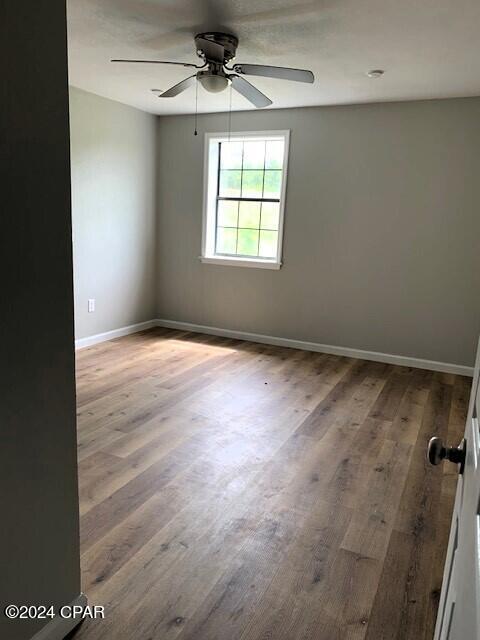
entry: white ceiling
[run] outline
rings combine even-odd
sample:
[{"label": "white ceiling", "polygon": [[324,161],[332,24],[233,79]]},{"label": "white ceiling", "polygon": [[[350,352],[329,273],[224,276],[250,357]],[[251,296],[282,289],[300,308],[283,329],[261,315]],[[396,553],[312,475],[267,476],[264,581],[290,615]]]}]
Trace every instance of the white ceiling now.
[{"label": "white ceiling", "polygon": [[[193,113],[195,106],[195,89],[191,88],[177,97],[160,99],[150,92],[151,87],[164,90],[189,75],[191,70],[180,67],[114,64],[108,60],[115,57],[175,60],[198,63],[193,40],[194,33],[209,30],[220,30],[234,33],[239,39],[236,62],[267,64],[312,69],[316,79],[313,85],[255,77],[248,78],[273,100],[273,108],[480,95],[480,0],[313,0],[309,2],[286,0],[67,0],[70,84],[156,114]],[[199,112],[227,111],[229,107],[229,90],[213,96],[198,88]],[[242,96],[233,92],[232,110],[253,108]],[[385,75],[378,79],[369,79],[365,71],[378,68],[385,69]]]}]

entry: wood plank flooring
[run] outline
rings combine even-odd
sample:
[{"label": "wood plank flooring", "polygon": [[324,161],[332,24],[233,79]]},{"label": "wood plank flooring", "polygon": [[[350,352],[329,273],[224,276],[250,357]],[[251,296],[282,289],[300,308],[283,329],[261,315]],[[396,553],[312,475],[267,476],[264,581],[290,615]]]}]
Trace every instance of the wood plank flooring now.
[{"label": "wood plank flooring", "polygon": [[92,604],[105,605],[106,619],[84,622],[74,635],[76,640],[415,640],[432,638],[456,482],[455,466],[429,467],[425,461],[425,444],[434,433],[456,444],[463,432],[471,380],[457,376],[157,328],[79,351],[77,357],[78,440],[83,588]]}]

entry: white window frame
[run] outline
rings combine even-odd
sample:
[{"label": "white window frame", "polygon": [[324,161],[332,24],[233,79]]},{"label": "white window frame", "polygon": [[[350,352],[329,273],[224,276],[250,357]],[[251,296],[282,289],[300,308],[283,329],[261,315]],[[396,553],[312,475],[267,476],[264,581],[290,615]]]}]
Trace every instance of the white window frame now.
[{"label": "white window frame", "polygon": [[[271,269],[280,269],[281,265],[283,239],[284,217],[288,163],[290,130],[275,130],[271,131],[251,131],[224,133],[205,133],[204,164],[202,250],[200,259],[203,263],[230,266],[238,266]],[[284,153],[282,173],[282,183],[280,195],[278,240],[276,257],[271,259],[265,258],[238,256],[223,256],[215,254],[216,201],[218,181],[218,155],[219,143],[235,140],[270,140],[282,139],[284,143]],[[214,170],[210,170],[213,165]]]}]

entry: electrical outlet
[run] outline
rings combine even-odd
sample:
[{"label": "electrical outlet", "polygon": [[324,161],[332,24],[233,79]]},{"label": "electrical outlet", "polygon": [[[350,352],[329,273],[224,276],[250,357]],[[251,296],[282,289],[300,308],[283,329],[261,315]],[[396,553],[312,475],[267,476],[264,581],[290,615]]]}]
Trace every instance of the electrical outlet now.
[{"label": "electrical outlet", "polygon": [[88,312],[91,313],[95,311],[95,299],[88,299]]}]

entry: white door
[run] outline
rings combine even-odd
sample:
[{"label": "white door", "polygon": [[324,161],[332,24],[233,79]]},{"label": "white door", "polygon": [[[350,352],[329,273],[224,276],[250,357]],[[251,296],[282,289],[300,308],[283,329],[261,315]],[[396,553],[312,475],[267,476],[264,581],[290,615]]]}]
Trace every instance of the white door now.
[{"label": "white door", "polygon": [[[460,446],[465,452],[464,464],[458,463],[459,475],[453,516],[435,632],[434,640],[480,640],[480,454],[480,435],[479,431],[480,397],[479,372],[480,368],[480,342],[479,344],[464,440]],[[429,458],[434,464],[444,457],[456,459],[463,457],[458,449],[439,449],[437,443],[431,441],[429,448]]]}]

